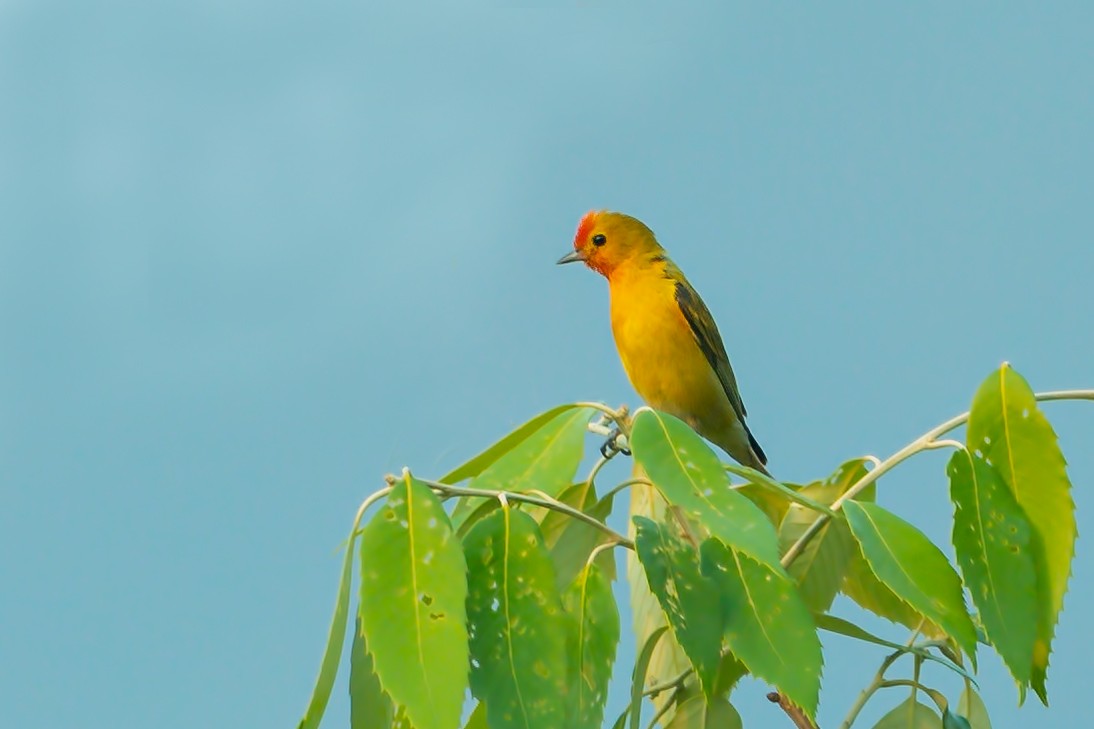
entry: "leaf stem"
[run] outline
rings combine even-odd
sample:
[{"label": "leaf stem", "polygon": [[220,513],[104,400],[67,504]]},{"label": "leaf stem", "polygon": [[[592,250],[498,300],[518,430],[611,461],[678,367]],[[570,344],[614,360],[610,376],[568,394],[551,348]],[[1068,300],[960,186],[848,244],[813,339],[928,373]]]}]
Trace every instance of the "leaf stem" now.
[{"label": "leaf stem", "polygon": [[553,498],[535,496],[507,491],[458,487],[434,481],[419,479],[423,483],[438,493],[445,496],[462,496],[495,499],[526,503],[554,510],[590,525],[611,537],[618,544],[633,551],[634,545],[631,540],[615,531],[599,520]]},{"label": "leaf stem", "polygon": [[642,695],[653,698],[658,694],[670,688],[679,688],[683,686],[685,680],[694,672],[693,668],[689,667],[672,679],[653,685],[642,693]]}]

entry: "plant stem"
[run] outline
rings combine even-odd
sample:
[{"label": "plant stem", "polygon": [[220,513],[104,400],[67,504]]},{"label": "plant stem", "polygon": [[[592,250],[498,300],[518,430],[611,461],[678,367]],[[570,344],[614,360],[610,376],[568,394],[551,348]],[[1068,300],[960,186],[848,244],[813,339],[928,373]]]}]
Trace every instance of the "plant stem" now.
[{"label": "plant stem", "polygon": [[767,699],[773,703],[779,705],[795,725],[800,729],[818,729],[817,725],[807,716],[803,710],[792,703],[782,694],[778,692],[771,692],[767,694]]},{"label": "plant stem", "polygon": [[444,496],[461,496],[497,499],[526,503],[558,511],[592,526],[608,535],[618,544],[632,550],[635,546],[631,540],[615,531],[599,520],[550,497],[542,497],[505,491],[458,487],[434,481],[419,479],[425,484],[438,493]]}]

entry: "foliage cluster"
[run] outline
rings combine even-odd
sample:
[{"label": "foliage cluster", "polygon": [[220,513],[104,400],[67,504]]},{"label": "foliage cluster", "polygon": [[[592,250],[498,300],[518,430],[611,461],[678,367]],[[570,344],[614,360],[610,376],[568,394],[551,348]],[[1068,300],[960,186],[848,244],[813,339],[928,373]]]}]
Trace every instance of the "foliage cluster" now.
[{"label": "foliage cluster", "polygon": [[[592,402],[560,406],[537,417],[437,481],[421,479],[406,471],[362,504],[351,532],[326,654],[302,729],[318,726],[331,691],[348,622],[355,544],[359,541],[360,597],[350,661],[351,726],[358,728],[456,729],[468,687],[477,702],[467,729],[591,729],[603,725],[605,701],[621,631],[613,588],[616,548],[627,548],[637,646],[630,704],[613,725],[638,729],[646,697],[657,707],[650,723],[670,728],[741,726],[729,695],[742,676],[751,674],[778,689],[772,696],[798,727],[812,727],[819,699],[824,659],[818,630],[883,647],[881,666],[841,724],[850,727],[867,701],[881,689],[902,688],[910,695],[875,727],[991,727],[974,685],[978,650],[989,646],[1004,660],[1023,699],[1029,688],[1047,705],[1047,667],[1070,570],[1077,528],[1065,462],[1037,400],[1094,399],[1092,390],[1037,394],[1005,363],[980,385],[969,412],[941,424],[886,459],[850,459],[825,479],[806,484],[781,483],[748,468],[724,463],[686,424],[645,407],[633,416]],[[951,543],[957,566],[915,526],[877,503],[877,479],[915,454],[939,448],[954,450],[946,469],[954,512]],[[607,436],[614,428],[634,458],[633,478],[601,491],[596,477],[612,452],[607,450],[586,479],[576,480],[590,430]],[[829,611],[840,592],[862,607],[913,631],[907,642],[889,641]],[[920,667],[928,660],[961,675],[965,687],[956,705],[920,680]],[[619,493],[630,489],[630,535],[619,534],[606,524]],[[909,678],[890,678],[887,671],[904,656],[913,669]],[[944,437],[964,425],[964,442]],[[363,529],[359,525],[373,504],[379,505]]]}]

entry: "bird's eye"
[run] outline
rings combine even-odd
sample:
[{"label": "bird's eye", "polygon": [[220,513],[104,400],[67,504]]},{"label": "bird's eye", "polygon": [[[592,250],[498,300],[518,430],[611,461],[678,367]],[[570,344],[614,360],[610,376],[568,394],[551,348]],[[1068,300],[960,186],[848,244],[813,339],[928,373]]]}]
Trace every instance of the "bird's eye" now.
[{"label": "bird's eye", "polygon": [[606,242],[606,236],[603,234],[596,234],[591,239],[593,244],[598,247],[603,246]]}]

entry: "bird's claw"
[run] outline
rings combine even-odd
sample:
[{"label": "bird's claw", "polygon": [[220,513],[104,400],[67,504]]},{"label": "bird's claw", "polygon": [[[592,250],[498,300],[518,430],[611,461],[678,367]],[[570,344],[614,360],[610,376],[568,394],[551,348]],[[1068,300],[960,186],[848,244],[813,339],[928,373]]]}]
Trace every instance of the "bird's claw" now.
[{"label": "bird's claw", "polygon": [[622,434],[617,427],[609,436],[600,448],[600,453],[605,460],[609,460],[618,453],[628,456],[632,455],[631,450],[619,444],[618,440]]}]

